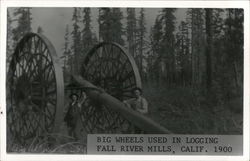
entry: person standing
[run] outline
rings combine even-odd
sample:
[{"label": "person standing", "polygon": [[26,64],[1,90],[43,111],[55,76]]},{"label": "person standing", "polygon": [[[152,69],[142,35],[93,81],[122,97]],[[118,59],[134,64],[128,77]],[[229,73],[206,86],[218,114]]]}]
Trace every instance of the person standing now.
[{"label": "person standing", "polygon": [[78,119],[80,119],[80,114],[81,110],[80,110],[82,105],[86,99],[86,95],[85,92],[82,92],[81,100],[79,102],[79,97],[78,95],[74,93],[70,95],[70,98],[71,100],[66,111],[66,116],[65,114],[64,121],[66,122],[68,129],[68,134],[72,137],[76,139],[77,139],[76,128]]}]

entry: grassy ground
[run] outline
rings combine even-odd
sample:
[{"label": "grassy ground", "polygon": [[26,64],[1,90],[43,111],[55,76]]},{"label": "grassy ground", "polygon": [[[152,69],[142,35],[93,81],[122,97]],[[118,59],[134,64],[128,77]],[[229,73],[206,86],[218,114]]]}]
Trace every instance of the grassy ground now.
[{"label": "grassy ground", "polygon": [[[189,88],[162,88],[150,86],[144,86],[143,91],[144,91],[143,95],[148,100],[149,106],[149,112],[148,116],[160,124],[166,127],[167,129],[176,134],[242,134],[242,110],[237,110],[242,108],[242,98],[236,98],[224,104],[216,105],[210,102],[209,103],[209,98],[203,97],[196,91]],[[68,136],[66,124],[62,123],[60,132],[57,134],[44,135],[43,137],[38,137],[33,139],[30,144],[23,146],[10,140],[7,150],[8,152],[17,153],[51,153],[74,154],[79,154],[86,153],[86,142],[77,142]]]},{"label": "grassy ground", "polygon": [[82,142],[75,141],[67,136],[65,136],[58,134],[49,134],[51,135],[46,135],[34,138],[29,144],[25,145],[21,145],[18,143],[16,143],[14,142],[7,146],[7,152],[14,153],[35,153],[39,154],[43,153],[68,154],[86,154],[86,144],[80,143]]}]

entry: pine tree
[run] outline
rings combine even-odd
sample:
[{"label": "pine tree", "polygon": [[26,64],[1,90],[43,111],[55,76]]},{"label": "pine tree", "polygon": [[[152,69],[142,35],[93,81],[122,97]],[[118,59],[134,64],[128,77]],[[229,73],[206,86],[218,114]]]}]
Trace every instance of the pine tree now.
[{"label": "pine tree", "polygon": [[42,34],[43,34],[44,31],[43,30],[41,26],[38,26],[37,31],[37,33]]},{"label": "pine tree", "polygon": [[[64,66],[66,69],[69,65],[71,67],[70,63],[69,59],[70,61],[70,53],[71,53],[70,49],[69,34],[69,27],[67,24],[66,26],[64,40],[63,50],[64,62]],[[72,69],[71,70],[72,72]]]},{"label": "pine tree", "polygon": [[223,38],[225,34],[224,29],[224,22],[225,24],[224,17],[224,10],[222,9],[213,9],[212,16],[211,28],[212,32],[212,38],[213,40],[212,45],[212,49],[211,53],[213,65],[212,66],[213,76],[214,74],[213,79],[212,81],[216,83],[214,84],[218,84],[219,78],[220,77],[221,63],[220,61],[223,56],[223,48],[224,44],[221,43],[224,42]]},{"label": "pine tree", "polygon": [[13,31],[12,26],[12,21],[11,17],[9,13],[9,10],[7,10],[7,48],[6,63],[7,67],[10,65],[8,65],[11,59],[11,57],[14,51],[13,48],[13,38],[12,29]]},{"label": "pine tree", "polygon": [[192,78],[192,85],[198,87],[199,87],[203,86],[205,81],[207,80],[203,80],[206,78],[206,64],[205,59],[206,61],[205,50],[205,26],[205,22],[204,17],[205,19],[204,9],[194,8],[196,9],[189,9],[187,13],[189,18],[189,23],[191,30],[191,50]]},{"label": "pine tree", "polygon": [[93,32],[91,30],[91,9],[89,8],[84,8],[83,11],[83,19],[82,21],[83,25],[83,29],[81,33],[82,37],[81,39],[82,45],[81,58],[82,56],[81,60],[83,60],[84,57],[87,53],[93,46],[97,41],[95,36]]},{"label": "pine tree", "polygon": [[168,9],[162,9],[161,20],[162,18],[163,28],[163,36],[161,44],[161,46],[164,52],[160,54],[164,54],[161,57],[162,68],[164,68],[165,72],[164,76],[167,81],[168,86],[169,85],[173,83],[175,78],[176,67],[175,56],[175,38],[174,34],[175,28],[175,19],[174,13],[176,9],[170,8],[166,8]]},{"label": "pine tree", "polygon": [[145,15],[144,11],[145,12],[143,8],[142,9],[141,7],[140,12],[138,23],[138,38],[137,42],[138,44],[138,48],[139,52],[138,53],[137,62],[139,66],[139,70],[143,79],[145,78],[144,74],[142,73],[145,72],[143,68],[145,67],[143,67],[143,63],[145,60],[145,48],[146,42],[145,37],[146,33],[146,29],[145,25],[146,25],[145,19]]},{"label": "pine tree", "polygon": [[73,73],[79,73],[80,64],[80,60],[79,57],[80,59],[81,49],[81,34],[79,30],[80,30],[79,23],[80,15],[79,10],[81,9],[77,8],[74,8],[72,20],[73,22],[73,30],[71,34],[72,36],[73,43],[72,44],[72,48],[71,46],[72,51],[74,54],[74,63],[72,64],[73,66]]},{"label": "pine tree", "polygon": [[112,15],[111,10],[110,8],[100,8],[99,11],[99,16],[98,20],[99,24],[99,36],[101,41],[112,41],[112,37],[110,33],[112,33],[111,26],[112,25],[111,22]]},{"label": "pine tree", "polygon": [[242,9],[228,9],[226,10],[227,14],[227,18],[225,22],[225,34],[224,38],[225,44],[225,58],[226,64],[225,64],[229,72],[230,71],[232,72],[227,74],[231,76],[230,80],[234,80],[234,84],[231,83],[233,88],[242,87],[243,81],[243,53],[244,53],[243,46],[243,37],[244,39],[243,32],[243,27],[244,13]]},{"label": "pine tree", "polygon": [[119,8],[102,8],[100,9],[99,10],[99,20],[98,18],[99,26],[99,35],[101,40],[104,41],[115,42],[121,44],[119,45],[124,45],[124,42],[123,37],[124,33],[121,21],[123,19],[123,15]]},{"label": "pine tree", "polygon": [[212,48],[212,14],[213,10],[211,9],[206,8],[205,10],[206,30],[206,51],[205,49],[206,57],[206,75],[207,73],[206,82],[206,86],[208,90],[210,90],[212,86],[212,52],[211,54]]},{"label": "pine tree", "polygon": [[179,81],[178,83],[179,83],[184,86],[190,84],[191,70],[190,61],[190,48],[189,50],[190,43],[189,36],[188,23],[183,21],[181,21],[181,22],[178,29],[179,29],[179,31],[176,35],[177,43],[176,41],[177,53],[177,60],[176,65],[177,63],[177,67],[180,71],[178,72],[180,73],[178,77]]},{"label": "pine tree", "polygon": [[15,44],[16,44],[18,40],[22,38],[25,34],[32,31],[31,26],[31,19],[32,21],[31,15],[31,11],[30,13],[31,8],[23,7],[19,7],[21,8],[17,8],[14,13],[14,16],[18,18],[17,23],[17,27],[13,29],[13,37]]},{"label": "pine tree", "polygon": [[161,18],[158,16],[155,21],[155,23],[152,29],[151,30],[151,42],[152,50],[154,54],[154,55],[158,55],[158,57],[161,53],[161,42],[163,38],[162,36],[163,34],[162,28],[163,30],[162,22]]},{"label": "pine tree", "polygon": [[136,25],[136,15],[135,8],[127,8],[127,25],[126,29],[128,45],[128,49],[130,54],[134,57],[135,57],[136,51],[136,32],[137,34]]},{"label": "pine tree", "polygon": [[162,47],[161,44],[163,32],[162,30],[163,28],[161,18],[158,16],[155,21],[154,25],[151,29],[150,37],[151,43],[151,53],[148,57],[148,65],[150,77],[152,81],[156,81],[159,85],[160,81],[160,68],[159,64],[161,60]]},{"label": "pine tree", "polygon": [[112,22],[111,20],[112,26],[112,37],[113,41],[118,43],[123,46],[124,44],[123,35],[124,37],[124,30],[121,20],[122,22],[123,16],[123,15],[120,9],[121,8],[113,8],[112,11]]},{"label": "pine tree", "polygon": [[212,16],[211,14],[212,18],[211,27],[213,35],[211,36],[213,36],[213,40],[220,39],[223,35],[224,34],[223,31],[224,22],[223,17],[224,11],[225,10],[216,8],[212,10]]}]

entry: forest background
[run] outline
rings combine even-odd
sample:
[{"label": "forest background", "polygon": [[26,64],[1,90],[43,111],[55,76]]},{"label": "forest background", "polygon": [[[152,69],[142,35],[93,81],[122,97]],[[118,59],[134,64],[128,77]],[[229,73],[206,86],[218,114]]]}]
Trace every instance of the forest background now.
[{"label": "forest background", "polygon": [[[148,23],[145,13],[147,9],[141,8],[71,8],[71,18],[65,27],[64,42],[61,46],[62,59],[62,67],[70,69],[73,73],[77,73],[80,67],[80,63],[89,50],[97,43],[103,41],[113,41],[118,43],[125,47],[134,58],[139,69],[143,84],[143,94],[147,99],[149,103],[149,116],[156,121],[175,133],[188,134],[242,134],[243,118],[243,44],[243,26],[244,14],[243,9],[221,9],[215,8],[211,9],[197,8],[183,9],[167,8],[159,9],[158,7],[153,23]],[[25,33],[30,32],[47,33],[41,26],[44,21],[38,21],[33,18],[36,8],[9,8],[7,16],[7,67],[14,49],[18,41]],[[176,16],[180,9],[183,14],[182,18]],[[37,28],[32,27],[34,22],[42,24],[40,25],[36,24]],[[99,14],[93,14],[93,11],[97,12]]]}]

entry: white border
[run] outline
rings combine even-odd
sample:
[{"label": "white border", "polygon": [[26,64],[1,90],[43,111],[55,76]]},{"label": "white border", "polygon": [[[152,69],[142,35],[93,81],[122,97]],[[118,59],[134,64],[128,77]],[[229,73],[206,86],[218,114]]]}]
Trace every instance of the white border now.
[{"label": "white border", "polygon": [[[0,83],[0,109],[3,113],[0,117],[0,126],[1,136],[0,140],[1,146],[0,160],[6,161],[7,160],[13,160],[15,161],[20,160],[24,161],[45,160],[57,161],[58,160],[62,161],[91,160],[165,160],[185,160],[189,161],[194,160],[202,160],[225,161],[249,161],[249,109],[250,105],[249,98],[250,94],[249,88],[250,75],[249,60],[250,60],[249,53],[249,14],[250,2],[246,0],[242,1],[239,0],[235,1],[168,1],[151,1],[115,0],[107,0],[103,1],[93,0],[87,0],[83,1],[77,0],[69,0],[61,1],[63,0],[46,1],[24,0],[14,1],[0,0],[1,9],[0,22],[1,26],[0,31],[0,67],[0,76],[1,74]],[[16,155],[12,154],[6,154],[6,116],[5,109],[6,105],[5,98],[6,57],[6,24],[7,12],[6,14],[7,7],[135,7],[158,8],[168,7],[179,8],[244,8],[244,122],[243,139],[244,137],[243,146],[243,156],[194,156],[148,155],[144,156],[132,155],[94,155],[44,155],[24,155],[20,154]]]}]

